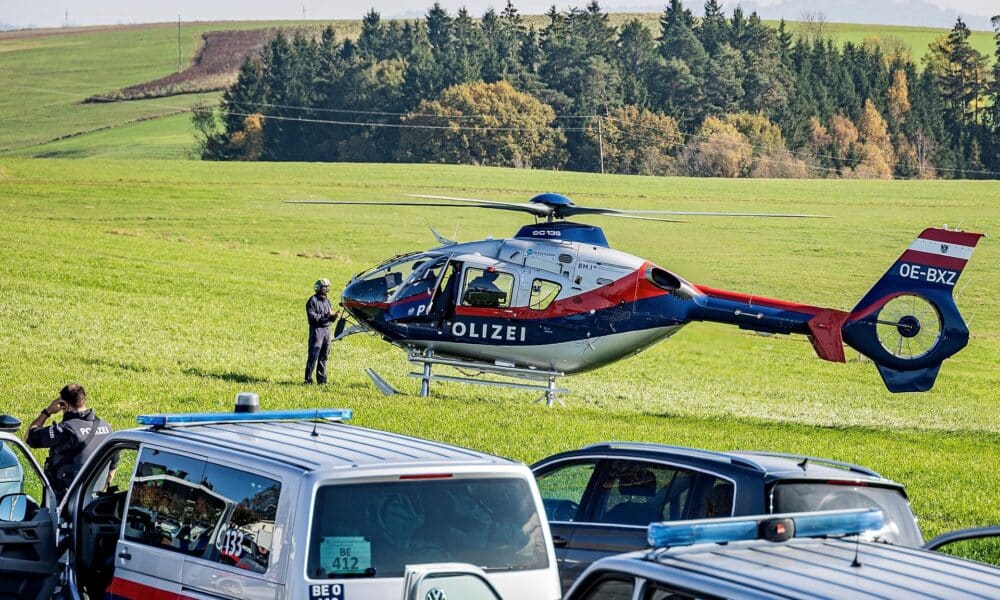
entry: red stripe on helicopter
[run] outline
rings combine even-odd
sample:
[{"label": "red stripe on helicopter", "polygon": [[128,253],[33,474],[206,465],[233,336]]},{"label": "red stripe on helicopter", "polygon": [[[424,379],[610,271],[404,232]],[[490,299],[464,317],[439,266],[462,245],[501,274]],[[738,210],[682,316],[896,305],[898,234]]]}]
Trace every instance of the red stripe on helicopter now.
[{"label": "red stripe on helicopter", "polygon": [[157,588],[119,577],[114,577],[110,590],[105,594],[105,598],[117,600],[195,600],[194,597]]},{"label": "red stripe on helicopter", "polygon": [[851,312],[848,318],[848,321],[855,321],[863,318],[871,314],[886,304],[891,300],[897,297],[910,293],[906,290],[900,290],[889,294],[870,304],[863,309]]},{"label": "red stripe on helicopter", "polygon": [[791,311],[805,314],[816,315],[827,309],[821,307],[782,300],[752,295],[713,288],[701,285],[695,285],[696,289],[710,297],[753,305],[759,305],[765,307]]},{"label": "red stripe on helicopter", "polygon": [[918,237],[923,239],[946,243],[963,245],[975,248],[980,238],[985,234],[979,233],[952,231],[943,229],[934,228],[930,228],[924,230]]},{"label": "red stripe on helicopter", "polygon": [[909,262],[960,271],[965,267],[967,260],[965,259],[946,256],[924,252],[917,250],[908,249],[901,255],[899,260]]},{"label": "red stripe on helicopter", "polygon": [[343,306],[347,308],[357,308],[374,307],[382,309],[386,309],[391,305],[386,302],[365,302],[346,300],[342,302]]},{"label": "red stripe on helicopter", "polygon": [[650,283],[644,275],[651,263],[646,262],[637,270],[611,283],[577,295],[554,301],[545,310],[537,310],[522,306],[503,308],[481,308],[458,305],[455,309],[456,315],[462,316],[515,318],[522,319],[543,319],[563,317],[587,312],[611,308],[624,303],[631,303],[636,301],[668,294],[669,292]]}]

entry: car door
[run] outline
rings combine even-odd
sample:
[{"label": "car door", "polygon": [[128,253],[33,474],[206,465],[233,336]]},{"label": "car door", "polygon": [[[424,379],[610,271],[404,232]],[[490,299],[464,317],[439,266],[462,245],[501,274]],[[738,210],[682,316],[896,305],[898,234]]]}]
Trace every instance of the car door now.
[{"label": "car door", "polygon": [[[579,576],[593,562],[606,556],[647,548],[647,530],[649,523],[712,516],[730,516],[732,511],[733,483],[713,475],[666,463],[620,457],[606,459],[598,470],[586,501],[585,508],[574,528],[573,536],[566,552],[567,578]],[[705,511],[706,504],[713,508],[716,512]]]},{"label": "car door", "polygon": [[38,464],[23,443],[11,434],[0,431],[0,456],[4,461],[0,473],[0,558],[0,599],[49,599],[56,585],[59,571],[56,534],[57,506],[54,495]]},{"label": "car door", "polygon": [[280,538],[275,519],[282,483],[265,475],[215,463],[211,460],[177,451],[144,447],[139,458],[128,499],[126,515],[117,549],[114,581],[109,591],[114,597],[142,599],[155,590],[182,592],[188,597],[206,598],[221,597],[245,600],[274,600],[280,593],[271,558],[274,543]]},{"label": "car door", "polygon": [[577,458],[559,461],[540,467],[534,471],[536,480],[546,513],[555,550],[562,587],[564,592],[582,572],[586,565],[581,566],[567,560],[567,556],[573,548],[573,538],[578,525],[577,521],[586,513],[586,502],[602,461],[598,458]]}]

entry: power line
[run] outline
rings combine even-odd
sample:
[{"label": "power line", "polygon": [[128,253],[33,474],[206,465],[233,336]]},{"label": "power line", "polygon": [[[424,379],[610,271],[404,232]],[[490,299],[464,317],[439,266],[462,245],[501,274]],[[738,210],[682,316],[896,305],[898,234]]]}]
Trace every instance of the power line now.
[{"label": "power line", "polygon": [[[452,114],[448,115],[429,113],[410,113],[379,111],[371,111],[351,109],[313,108],[301,106],[243,101],[229,101],[229,103],[247,106],[348,114],[360,114],[378,116],[420,117],[458,119],[474,119],[495,117],[495,114]],[[626,120],[605,115],[595,114],[593,115],[555,115],[554,120],[568,119],[597,120],[600,130],[600,119],[604,119],[632,124]],[[827,158],[833,160],[843,159],[834,155],[812,153],[807,150],[794,150],[785,148],[794,158],[802,161],[806,158]],[[958,169],[942,167],[933,167],[937,171],[957,173],[1000,176],[1000,172],[985,170]],[[772,150],[772,147],[754,144],[749,142],[727,141],[728,144],[745,146],[763,150]],[[830,172],[841,172],[839,168],[805,164],[805,168]],[[707,139],[706,136],[678,131],[679,134],[687,138]],[[890,167],[907,166],[906,164],[898,161],[885,163]],[[563,131],[586,131],[585,127],[568,128],[560,127]],[[770,159],[772,163],[791,165],[795,163]],[[261,115],[267,118],[277,119],[284,116],[278,115]],[[916,177],[899,176],[895,179],[915,179]],[[656,129],[651,126],[634,123],[640,127]],[[757,156],[758,160],[769,161],[763,157]],[[370,124],[374,126],[382,125]]]},{"label": "power line", "polygon": [[[497,115],[488,113],[480,114],[448,114],[375,111],[339,108],[309,107],[302,106],[233,100],[228,100],[227,103],[245,106],[273,108],[320,112],[347,114],[360,114],[378,116],[434,117],[456,119],[472,119],[492,117]],[[555,115],[555,119],[592,119],[601,115]]]}]

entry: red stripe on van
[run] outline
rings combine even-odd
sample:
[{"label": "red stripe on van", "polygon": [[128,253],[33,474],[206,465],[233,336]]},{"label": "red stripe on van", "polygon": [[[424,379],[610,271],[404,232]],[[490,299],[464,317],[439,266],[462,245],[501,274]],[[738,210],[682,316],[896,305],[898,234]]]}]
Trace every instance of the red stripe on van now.
[{"label": "red stripe on van", "polygon": [[126,600],[196,600],[194,597],[153,587],[119,577],[114,577],[110,590],[105,594],[105,598],[115,600],[121,599]]}]

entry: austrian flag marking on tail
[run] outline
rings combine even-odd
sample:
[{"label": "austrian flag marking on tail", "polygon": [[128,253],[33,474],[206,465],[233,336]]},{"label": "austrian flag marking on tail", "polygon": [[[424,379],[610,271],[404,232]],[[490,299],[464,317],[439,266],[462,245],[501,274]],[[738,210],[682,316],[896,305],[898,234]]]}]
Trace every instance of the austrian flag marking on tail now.
[{"label": "austrian flag marking on tail", "polygon": [[[937,269],[947,269],[953,271],[961,271],[971,257],[974,249],[981,235],[977,233],[958,232],[940,229],[927,229],[911,244],[901,257],[900,261],[933,267]],[[943,277],[936,281],[950,286]],[[910,274],[900,274],[905,277],[918,278]],[[925,269],[920,269],[919,273],[927,274]]]}]

